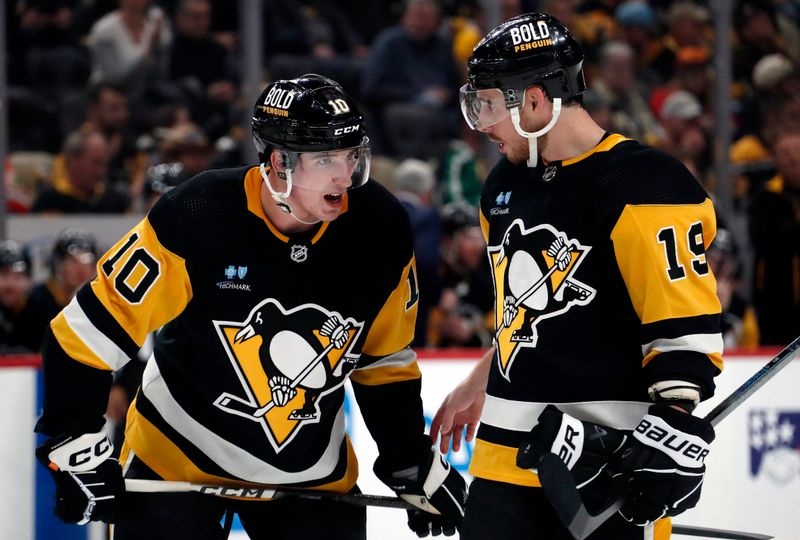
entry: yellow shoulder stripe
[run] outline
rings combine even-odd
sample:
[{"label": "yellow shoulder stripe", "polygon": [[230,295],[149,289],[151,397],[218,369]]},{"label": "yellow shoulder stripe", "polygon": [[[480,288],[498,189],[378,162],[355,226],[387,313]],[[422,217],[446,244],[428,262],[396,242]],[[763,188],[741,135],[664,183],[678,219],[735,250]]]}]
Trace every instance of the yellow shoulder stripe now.
[{"label": "yellow shoulder stripe", "polygon": [[619,134],[611,134],[600,142],[599,144],[587,152],[583,154],[573,158],[562,161],[562,166],[567,166],[583,160],[596,153],[608,151],[618,144],[631,139]]}]

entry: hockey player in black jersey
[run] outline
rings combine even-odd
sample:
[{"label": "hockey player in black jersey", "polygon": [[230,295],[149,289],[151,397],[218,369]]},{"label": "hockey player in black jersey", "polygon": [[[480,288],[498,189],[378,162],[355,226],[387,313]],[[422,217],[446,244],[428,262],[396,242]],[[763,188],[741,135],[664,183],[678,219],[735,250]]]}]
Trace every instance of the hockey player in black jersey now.
[{"label": "hockey player in black jersey", "polygon": [[[536,470],[539,457],[547,452],[559,453],[571,471],[589,511],[596,511],[627,491],[630,501],[588,538],[595,540],[668,539],[670,518],[697,504],[714,430],[708,422],[690,414],[698,402],[714,394],[714,378],[722,368],[722,341],[719,328],[720,307],[705,252],[716,232],[714,209],[708,196],[686,168],[671,157],[618,134],[604,132],[580,104],[586,86],[582,72],[583,52],[568,30],[551,16],[530,12],[502,23],[477,44],[468,62],[469,82],[460,92],[462,111],[469,126],[485,133],[503,155],[486,180],[479,207],[495,288],[496,341],[474,370],[443,402],[432,423],[431,436],[440,436],[440,450],[459,449],[465,428],[467,440],[476,440],[469,471],[473,476],[460,538],[569,539],[569,535],[542,492]],[[688,458],[663,440],[682,441],[692,449]],[[666,437],[650,436],[653,428]]]},{"label": "hockey player in black jersey", "polygon": [[[454,533],[461,520],[466,492],[464,480],[443,458],[424,431],[418,366],[411,348],[418,300],[410,226],[404,210],[393,196],[369,178],[370,152],[363,117],[350,97],[333,81],[314,74],[269,84],[254,107],[253,134],[261,165],[204,172],[165,194],[143,220],[98,261],[97,275],[51,323],[43,344],[44,409],[35,429],[51,438],[37,448],[37,459],[49,468],[56,482],[55,513],[66,522],[112,521],[112,539],[217,539],[223,513],[237,512],[250,539],[364,539],[366,534],[365,508],[337,502],[291,498],[254,503],[197,493],[124,493],[123,477],[249,487],[274,486],[342,492],[357,491],[358,464],[345,430],[344,383],[349,378],[366,423],[380,451],[373,468],[380,479],[420,509],[409,512],[409,526],[419,535]],[[111,457],[111,446],[101,430],[112,372],[122,367],[156,328],[160,328],[138,392],[130,408],[119,463]]]}]

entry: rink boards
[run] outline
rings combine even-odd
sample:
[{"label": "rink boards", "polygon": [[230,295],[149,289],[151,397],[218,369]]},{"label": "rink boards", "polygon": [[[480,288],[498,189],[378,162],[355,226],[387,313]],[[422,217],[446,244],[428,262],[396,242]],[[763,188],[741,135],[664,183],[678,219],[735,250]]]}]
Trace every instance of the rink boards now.
[{"label": "rink boards", "polygon": [[[741,530],[769,534],[783,540],[800,540],[800,515],[796,510],[800,495],[800,395],[797,384],[800,379],[800,362],[796,360],[719,425],[708,464],[708,471],[700,505],[675,520],[681,524]],[[32,430],[38,410],[40,377],[37,357],[16,357],[0,360],[0,437],[0,539],[95,540],[103,537],[100,528],[59,527],[49,513],[52,494],[43,468],[34,466],[33,452],[35,440]],[[452,387],[465,377],[478,357],[479,351],[420,352],[420,364],[423,374],[423,398],[428,425],[442,399]],[[372,474],[371,465],[378,453],[364,425],[354,401],[348,392],[347,415],[348,429],[361,465],[360,487],[364,493],[391,494]],[[716,397],[702,405],[697,414],[702,415],[770,360],[776,350],[726,354],[726,370],[717,380],[718,387]],[[405,511],[371,508],[368,513],[368,537],[395,540],[417,538],[405,526]],[[465,474],[472,447],[450,456],[451,462]],[[231,538],[247,538],[236,524]]]}]

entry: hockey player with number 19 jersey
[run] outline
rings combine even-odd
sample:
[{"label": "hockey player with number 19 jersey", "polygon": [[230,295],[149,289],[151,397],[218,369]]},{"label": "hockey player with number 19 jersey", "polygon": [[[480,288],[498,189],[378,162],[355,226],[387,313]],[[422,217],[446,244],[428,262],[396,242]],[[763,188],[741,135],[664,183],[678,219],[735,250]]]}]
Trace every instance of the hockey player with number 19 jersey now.
[{"label": "hockey player with number 19 jersey", "polygon": [[[604,132],[581,106],[580,95],[585,89],[580,46],[562,24],[546,14],[532,13],[510,19],[490,32],[475,48],[469,62],[469,82],[461,91],[462,113],[471,127],[487,134],[504,155],[491,172],[483,188],[480,211],[495,288],[495,345],[468,378],[449,395],[434,419],[431,435],[442,434],[441,447],[444,451],[452,438],[458,448],[464,424],[471,439],[480,420],[469,473],[476,477],[471,485],[461,539],[569,538],[539,486],[537,459],[546,453],[558,454],[570,469],[589,510],[597,510],[629,491],[629,502],[590,537],[594,540],[662,540],[670,534],[667,518],[697,504],[713,429],[708,422],[690,414],[696,404],[714,394],[714,378],[722,368],[722,341],[719,328],[720,307],[705,251],[717,232],[713,206],[705,191],[678,160],[618,134]],[[647,437],[651,426],[669,436]],[[692,448],[687,457],[675,449]]]}]

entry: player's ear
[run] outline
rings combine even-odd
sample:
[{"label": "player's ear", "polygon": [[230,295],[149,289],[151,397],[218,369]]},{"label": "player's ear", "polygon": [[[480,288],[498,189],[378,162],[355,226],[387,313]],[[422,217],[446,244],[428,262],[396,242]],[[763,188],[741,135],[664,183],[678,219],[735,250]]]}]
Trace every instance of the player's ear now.
[{"label": "player's ear", "polygon": [[286,177],[285,168],[286,170],[286,157],[284,153],[278,150],[273,149],[270,154],[270,162],[271,168],[275,171],[279,178],[285,179]]},{"label": "player's ear", "polygon": [[532,112],[537,110],[543,106],[546,99],[548,99],[547,95],[541,86],[534,85],[528,87],[525,91],[525,107],[528,107]]}]

